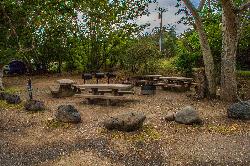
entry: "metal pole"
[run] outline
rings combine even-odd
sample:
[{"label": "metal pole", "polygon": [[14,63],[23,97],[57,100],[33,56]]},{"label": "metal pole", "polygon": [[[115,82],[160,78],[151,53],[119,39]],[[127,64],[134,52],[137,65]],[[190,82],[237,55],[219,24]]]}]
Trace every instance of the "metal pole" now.
[{"label": "metal pole", "polygon": [[28,79],[27,88],[29,96],[29,100],[32,100],[33,98],[32,89],[32,85],[31,78]]},{"label": "metal pole", "polygon": [[163,10],[160,10],[160,37],[159,41],[160,51],[162,51],[162,20]]}]

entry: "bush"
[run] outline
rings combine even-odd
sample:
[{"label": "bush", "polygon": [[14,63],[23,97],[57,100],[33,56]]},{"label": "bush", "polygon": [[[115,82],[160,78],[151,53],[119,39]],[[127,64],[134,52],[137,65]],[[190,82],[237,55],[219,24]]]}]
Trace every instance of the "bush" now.
[{"label": "bush", "polygon": [[178,70],[180,71],[187,76],[191,76],[193,72],[192,68],[196,66],[196,64],[199,60],[200,57],[199,54],[192,53],[194,54],[188,53],[180,53],[176,59],[174,63],[177,69]]},{"label": "bush", "polygon": [[130,72],[135,73],[145,74],[146,73],[153,73],[158,70],[159,65],[158,61],[160,57],[161,54],[160,53],[157,46],[154,43],[147,41],[140,40],[132,43],[129,45],[127,50],[125,51],[125,55],[124,55],[121,57],[123,66],[126,70],[130,70]]},{"label": "bush", "polygon": [[160,64],[159,71],[160,69],[159,73],[163,75],[176,75],[178,73],[177,69],[175,65],[176,57],[174,57],[167,59],[163,59],[159,60],[159,66]]}]

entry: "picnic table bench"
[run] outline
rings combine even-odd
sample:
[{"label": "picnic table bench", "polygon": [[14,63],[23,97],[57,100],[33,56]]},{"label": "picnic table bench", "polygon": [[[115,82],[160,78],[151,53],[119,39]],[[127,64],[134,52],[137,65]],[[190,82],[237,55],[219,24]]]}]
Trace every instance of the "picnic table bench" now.
[{"label": "picnic table bench", "polygon": [[190,88],[192,84],[193,78],[181,77],[160,77],[159,79],[163,82],[159,82],[158,85],[163,87],[165,89],[174,89],[182,91],[190,90]]},{"label": "picnic table bench", "polygon": [[[84,84],[82,85],[73,85],[77,88],[83,88],[86,90],[90,89],[89,90],[90,94],[78,94],[74,96],[79,97],[87,99],[89,103],[93,103],[93,100],[96,99],[102,99],[107,101],[107,105],[111,104],[111,100],[122,100],[126,99],[126,97],[122,95],[127,94],[133,94],[133,91],[130,90],[134,87],[132,85],[118,84]],[[107,94],[108,92],[108,96]]]}]

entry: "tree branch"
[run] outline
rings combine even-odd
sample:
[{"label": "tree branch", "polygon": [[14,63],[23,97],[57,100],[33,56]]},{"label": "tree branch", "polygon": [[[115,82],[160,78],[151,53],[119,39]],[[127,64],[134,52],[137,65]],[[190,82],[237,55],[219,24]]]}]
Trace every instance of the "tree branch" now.
[{"label": "tree branch", "polygon": [[239,13],[243,12],[249,8],[250,8],[250,1],[246,2],[245,4],[241,5],[239,9]]},{"label": "tree branch", "polygon": [[205,4],[206,0],[201,0],[200,2],[197,10],[200,11],[202,10]]},{"label": "tree branch", "polygon": [[192,14],[195,19],[199,18],[199,16],[197,10],[193,4],[192,4],[190,0],[182,0],[186,6]]}]

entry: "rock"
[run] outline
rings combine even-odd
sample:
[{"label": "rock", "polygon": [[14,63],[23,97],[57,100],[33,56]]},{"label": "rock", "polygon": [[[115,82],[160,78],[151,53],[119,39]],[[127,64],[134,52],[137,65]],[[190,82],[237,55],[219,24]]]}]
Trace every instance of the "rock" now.
[{"label": "rock", "polygon": [[45,105],[43,101],[34,100],[31,100],[27,101],[24,105],[25,110],[28,111],[41,111],[45,110]]},{"label": "rock", "polygon": [[198,124],[202,123],[202,121],[199,116],[197,112],[193,107],[189,106],[185,107],[180,111],[175,114],[175,121],[182,124],[188,124],[186,125],[193,124]]},{"label": "rock", "polygon": [[143,123],[146,118],[146,117],[143,113],[133,112],[128,112],[130,113],[126,113],[118,115],[114,117],[111,117],[105,120],[104,123],[104,127],[108,129],[109,130],[129,131],[133,131],[137,130],[142,127]]},{"label": "rock", "polygon": [[231,105],[227,110],[227,114],[229,118],[238,119],[246,120],[250,120],[250,101],[242,101],[244,102],[239,102]]},{"label": "rock", "polygon": [[79,123],[81,121],[81,117],[80,114],[74,106],[70,105],[62,105],[60,106],[59,106],[57,111],[55,115],[56,120],[59,121],[69,123]]},{"label": "rock", "polygon": [[21,101],[20,96],[12,94],[6,94],[5,97],[6,102],[9,104],[17,104],[21,103]]},{"label": "rock", "polygon": [[166,115],[165,120],[168,121],[174,121],[175,119],[175,113],[171,112],[170,112]]},{"label": "rock", "polygon": [[0,100],[5,100],[8,95],[7,93],[2,91],[1,93],[0,91]]}]

